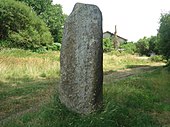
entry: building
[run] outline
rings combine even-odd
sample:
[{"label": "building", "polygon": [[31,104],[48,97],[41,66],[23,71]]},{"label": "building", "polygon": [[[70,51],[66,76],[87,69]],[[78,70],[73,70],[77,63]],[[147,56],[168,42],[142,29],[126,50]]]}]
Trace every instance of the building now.
[{"label": "building", "polygon": [[117,35],[117,29],[115,24],[115,30],[114,34],[108,31],[104,32],[103,34],[103,38],[109,38],[113,43],[114,48],[117,50],[119,49],[120,45],[127,42],[127,39],[124,38]]},{"label": "building", "polygon": [[[103,33],[103,38],[109,38],[113,40],[113,39],[115,36],[116,35],[108,31],[107,31]],[[122,44],[127,42],[127,39],[124,38],[117,35],[117,37],[118,41]]]}]

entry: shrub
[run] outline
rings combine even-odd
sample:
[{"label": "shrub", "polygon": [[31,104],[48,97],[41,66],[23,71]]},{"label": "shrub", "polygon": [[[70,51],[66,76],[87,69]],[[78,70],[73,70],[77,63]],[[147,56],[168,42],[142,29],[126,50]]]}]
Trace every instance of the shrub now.
[{"label": "shrub", "polygon": [[167,64],[167,69],[170,73],[170,60]]},{"label": "shrub", "polygon": [[124,49],[124,51],[130,54],[135,54],[137,49],[136,50],[136,45],[132,42],[127,42],[129,43],[122,44],[120,48]]},{"label": "shrub", "polygon": [[105,52],[109,52],[113,49],[113,45],[111,39],[109,38],[104,38],[103,41],[103,51]]},{"label": "shrub", "polygon": [[43,46],[52,45],[53,43],[53,39],[50,33],[48,28],[44,22],[32,11],[32,9],[23,3],[12,0],[2,0],[4,1],[0,1],[0,40],[7,40],[11,42],[9,46],[26,49],[30,49],[34,50],[38,48]]},{"label": "shrub", "polygon": [[149,52],[151,52],[152,54],[152,52],[156,54],[159,54],[158,44],[159,40],[157,36],[151,36],[149,39]]},{"label": "shrub", "polygon": [[170,71],[170,60],[167,60],[167,62],[165,66],[164,66],[169,73]]},{"label": "shrub", "polygon": [[155,55],[150,57],[151,61],[158,62],[163,61],[163,59],[162,55]]},{"label": "shrub", "polygon": [[10,47],[11,43],[10,41],[4,40],[0,40],[0,50],[6,47]]},{"label": "shrub", "polygon": [[149,56],[149,51],[150,53],[149,48],[149,41],[150,39],[146,37],[142,37],[144,38],[138,40],[136,44],[137,51],[140,55],[144,55]]},{"label": "shrub", "polygon": [[57,51],[61,49],[61,43],[55,43],[52,45],[48,45],[47,48],[49,50]]}]

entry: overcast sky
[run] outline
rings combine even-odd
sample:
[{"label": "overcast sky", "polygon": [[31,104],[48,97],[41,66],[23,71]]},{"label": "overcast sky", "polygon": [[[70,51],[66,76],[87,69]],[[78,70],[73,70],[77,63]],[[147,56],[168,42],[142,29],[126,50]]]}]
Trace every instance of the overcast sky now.
[{"label": "overcast sky", "polygon": [[70,14],[72,10],[75,3],[79,2],[83,3],[94,4],[98,6],[102,12],[103,16],[103,32],[108,31],[115,33],[114,32],[114,26],[117,25],[117,34],[122,37],[126,38],[129,41],[136,41],[141,38],[145,36],[150,37],[151,35],[155,35],[157,34],[157,30],[159,27],[159,20],[161,13],[169,12],[170,10],[170,0],[53,0],[54,4],[61,4],[63,8],[63,12],[68,15]]}]

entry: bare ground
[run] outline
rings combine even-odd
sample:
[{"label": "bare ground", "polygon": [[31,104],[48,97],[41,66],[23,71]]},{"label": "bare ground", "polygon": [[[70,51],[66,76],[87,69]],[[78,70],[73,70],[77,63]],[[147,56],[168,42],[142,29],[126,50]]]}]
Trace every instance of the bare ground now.
[{"label": "bare ground", "polygon": [[127,77],[140,74],[146,72],[150,72],[154,70],[158,67],[164,65],[162,64],[157,64],[153,66],[145,65],[132,65],[127,68],[128,69],[123,69],[115,71],[113,71],[111,70],[104,73],[104,83],[110,81],[111,79],[111,82],[115,82],[119,80],[123,79]]}]

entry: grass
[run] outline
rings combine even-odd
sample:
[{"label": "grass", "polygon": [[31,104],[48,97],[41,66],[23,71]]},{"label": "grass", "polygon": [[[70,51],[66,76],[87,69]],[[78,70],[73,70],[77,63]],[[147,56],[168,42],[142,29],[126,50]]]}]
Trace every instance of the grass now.
[{"label": "grass", "polygon": [[0,65],[1,63],[0,70],[0,77],[1,79],[14,78],[31,78],[48,77],[59,77],[59,52],[50,52],[47,54],[42,54],[34,53],[30,51],[27,51],[14,49],[12,50],[2,50],[0,53]]},{"label": "grass", "polygon": [[133,66],[134,67],[135,65],[140,66],[144,65],[145,66],[154,66],[162,64],[161,62],[154,62],[148,59],[150,58],[146,57],[141,57],[134,55],[126,54],[120,55],[122,54],[116,54],[106,53],[108,54],[104,54],[103,59],[104,59],[103,62],[103,66],[104,72],[110,71],[113,70],[111,71],[116,71],[122,69],[129,68]]},{"label": "grass", "polygon": [[[59,81],[59,52],[48,52],[44,54],[38,54],[27,51],[12,49],[14,50],[4,50],[0,52],[0,67],[2,71],[0,71],[0,113],[1,119],[9,117],[7,116],[12,116],[12,118],[3,122],[2,125],[5,127],[67,127],[138,127],[149,127],[170,126],[170,80],[170,73],[165,68],[157,67],[152,68],[152,66],[161,65],[161,63],[152,62],[147,59],[134,56],[131,55],[119,56],[112,54],[104,54],[104,91],[103,89],[104,95],[103,109],[101,112],[97,112],[88,116],[82,116],[70,111],[61,104],[58,98],[57,88],[57,84]],[[147,67],[151,70],[139,74],[135,69],[140,67]],[[135,71],[135,75],[117,80],[113,77],[119,77],[126,73],[130,74]],[[16,114],[31,108],[31,111],[26,112],[21,115]]]},{"label": "grass", "polygon": [[43,100],[48,97],[49,92],[54,88],[53,84],[56,83],[59,77],[59,52],[48,52],[48,54],[42,54],[34,53],[30,51],[19,50],[17,49],[13,49],[11,50],[2,50],[0,53],[0,99],[1,103],[0,104],[0,117],[1,119],[11,115],[29,108],[30,107],[40,103]]}]

